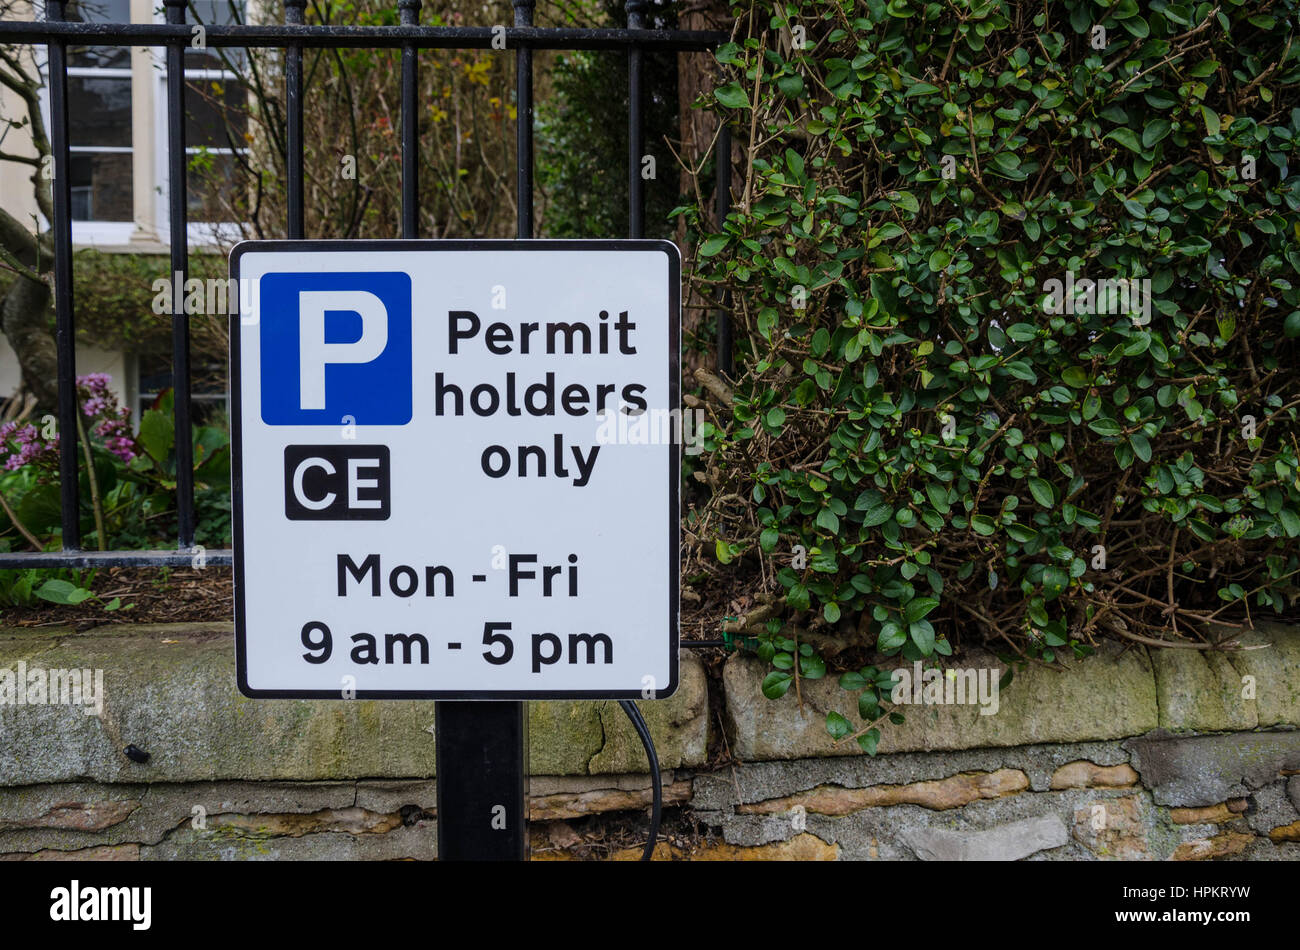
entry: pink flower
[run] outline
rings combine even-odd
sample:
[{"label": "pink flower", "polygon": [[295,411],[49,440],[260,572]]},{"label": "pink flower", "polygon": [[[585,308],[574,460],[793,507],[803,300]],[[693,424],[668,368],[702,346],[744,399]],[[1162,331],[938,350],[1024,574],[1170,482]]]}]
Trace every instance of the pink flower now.
[{"label": "pink flower", "polygon": [[[83,414],[89,419],[99,420],[88,430],[88,436],[98,438],[105,450],[127,464],[138,455],[136,443],[129,426],[129,410],[118,405],[117,397],[110,388],[111,379],[106,373],[81,375],[77,380]],[[21,425],[13,421],[0,424],[0,453],[5,471],[15,471],[29,464],[52,470],[57,468],[59,440],[57,434],[47,441],[34,424]]]},{"label": "pink flower", "polygon": [[14,471],[26,465],[35,464],[51,467],[57,464],[57,452],[58,442],[57,435],[48,442],[43,439],[35,426],[28,424],[19,428],[17,423],[9,422],[0,427],[0,449],[7,450],[9,454],[4,463],[4,468],[9,471]]}]

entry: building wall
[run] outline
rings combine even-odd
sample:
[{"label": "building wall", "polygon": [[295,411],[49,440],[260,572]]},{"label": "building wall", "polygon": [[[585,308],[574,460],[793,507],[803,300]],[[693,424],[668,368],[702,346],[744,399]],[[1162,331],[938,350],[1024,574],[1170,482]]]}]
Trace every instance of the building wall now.
[{"label": "building wall", "polygon": [[[145,47],[132,47],[130,57],[132,118],[132,222],[73,222],[74,249],[92,247],[111,252],[159,254],[167,252],[168,186],[166,179],[166,133],[161,50]],[[104,372],[111,376],[120,397],[138,416],[136,362],[133,354],[123,351],[110,352],[93,346],[78,346],[77,374]],[[29,222],[34,230],[49,225],[39,216],[31,179],[33,167],[24,163],[0,160],[0,208],[20,221]],[[0,398],[7,398],[20,386],[21,378],[17,358],[7,340],[0,334]],[[4,140],[4,151],[20,155],[37,155],[29,128],[11,130]],[[136,23],[156,22],[155,0],[130,0],[130,21]],[[192,226],[188,237],[191,254],[218,250],[203,226]],[[5,116],[25,115],[26,105],[9,89],[0,86],[0,108]],[[33,74],[38,70],[37,54],[30,49],[24,54]],[[17,17],[28,20],[34,19],[33,7],[27,6],[14,12]],[[250,8],[259,16],[262,5],[256,3]],[[41,51],[38,63],[43,64],[45,54]],[[48,128],[48,101],[44,110]]]},{"label": "building wall", "polygon": [[[37,210],[31,178],[34,170],[32,166],[23,163],[0,160],[0,207],[19,221],[33,223]],[[25,127],[21,129],[10,129],[5,138],[3,150],[18,155],[36,157],[36,152],[29,129]],[[22,99],[7,87],[0,86],[0,114],[15,118],[26,114],[26,106]],[[28,7],[16,7],[10,14],[16,20],[28,21],[32,19],[32,9]],[[35,61],[31,48],[19,52],[22,61],[35,73]]]},{"label": "building wall", "polygon": [[[110,388],[117,393],[121,402],[131,408],[133,413],[133,424],[137,422],[135,360],[126,352],[119,350],[107,350],[87,345],[80,345],[76,351],[76,371],[78,376],[96,373],[107,374],[110,378]],[[15,394],[21,386],[21,371],[16,355],[7,342],[0,338],[0,400],[7,399]]]}]

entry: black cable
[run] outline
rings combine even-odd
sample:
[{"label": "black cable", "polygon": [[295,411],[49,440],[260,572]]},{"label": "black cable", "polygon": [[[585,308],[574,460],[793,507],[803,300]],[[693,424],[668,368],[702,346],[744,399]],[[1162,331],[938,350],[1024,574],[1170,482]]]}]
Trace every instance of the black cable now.
[{"label": "black cable", "polygon": [[649,836],[641,860],[646,861],[651,860],[656,844],[661,820],[662,806],[662,788],[660,770],[654,743],[645,720],[634,702],[629,700],[622,700],[618,703],[632,723],[640,738],[648,759],[652,781],[653,800]]}]

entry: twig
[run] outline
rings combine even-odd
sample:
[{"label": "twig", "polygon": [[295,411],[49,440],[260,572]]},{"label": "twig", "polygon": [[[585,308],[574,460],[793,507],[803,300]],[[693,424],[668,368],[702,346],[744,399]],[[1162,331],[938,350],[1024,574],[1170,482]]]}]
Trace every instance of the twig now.
[{"label": "twig", "polygon": [[14,511],[2,494],[0,494],[0,505],[15,527],[29,542],[35,551],[42,551],[44,550],[41,544],[19,519]]},{"label": "twig", "polygon": [[713,397],[729,408],[733,401],[733,395],[730,389],[720,378],[701,367],[695,371],[695,377]]}]

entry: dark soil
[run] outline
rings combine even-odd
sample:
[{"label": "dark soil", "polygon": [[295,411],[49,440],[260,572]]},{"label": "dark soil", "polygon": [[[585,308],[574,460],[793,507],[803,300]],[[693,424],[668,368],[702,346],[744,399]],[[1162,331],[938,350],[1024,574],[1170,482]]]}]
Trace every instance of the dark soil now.
[{"label": "dark soil", "polygon": [[[113,567],[96,569],[87,586],[97,596],[76,605],[60,605],[38,600],[28,606],[0,606],[0,625],[14,627],[64,626],[82,630],[109,623],[150,623],[231,621],[233,617],[233,588],[231,568],[208,567],[203,570]],[[120,598],[120,608],[110,611],[103,605]]]}]

